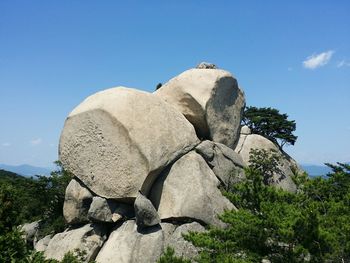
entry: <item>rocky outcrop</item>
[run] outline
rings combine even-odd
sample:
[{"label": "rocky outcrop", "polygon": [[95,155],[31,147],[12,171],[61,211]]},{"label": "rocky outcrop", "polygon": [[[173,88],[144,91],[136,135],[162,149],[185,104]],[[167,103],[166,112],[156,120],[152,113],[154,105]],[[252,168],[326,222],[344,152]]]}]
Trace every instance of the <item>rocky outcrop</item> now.
[{"label": "rocky outcrop", "polygon": [[[64,208],[64,215],[70,227],[62,233],[45,237],[34,244],[37,251],[44,251],[45,257],[61,260],[68,251],[80,250],[85,256],[85,262],[95,259],[97,263],[117,262],[121,263],[156,262],[167,246],[173,247],[177,256],[194,259],[200,251],[182,236],[190,231],[203,232],[207,226],[225,227],[226,225],[217,217],[226,210],[236,210],[235,206],[221,194],[220,188],[231,189],[231,186],[245,179],[243,168],[249,164],[249,153],[252,148],[279,150],[272,142],[258,135],[253,135],[247,126],[240,127],[245,100],[243,91],[239,88],[236,79],[228,72],[217,68],[214,64],[203,62],[194,69],[187,70],[159,88],[153,94],[123,87],[114,88],[99,92],[89,97],[74,109],[67,118],[60,138],[59,155],[64,168],[75,176],[66,189]],[[280,152],[283,157],[281,168],[284,174],[276,174],[270,183],[292,192],[296,190],[290,176],[296,163],[290,156]]]},{"label": "rocky outcrop", "polygon": [[147,193],[154,180],[161,170],[174,160],[189,151],[199,143],[192,125],[179,112],[155,95],[144,92],[122,87],[118,87],[99,92],[89,97],[71,112],[66,121],[60,139],[59,154],[61,162],[65,168],[79,178],[88,188],[101,197],[133,201],[139,189]]},{"label": "rocky outcrop", "polygon": [[240,155],[230,148],[222,144],[206,140],[204,141],[195,148],[196,152],[200,154],[204,159],[217,177],[225,186],[229,186],[236,183],[241,181],[245,178],[243,169],[244,165],[243,161]]},{"label": "rocky outcrop", "polygon": [[165,172],[164,172],[154,184],[151,193],[150,198],[157,209],[161,219],[183,219],[188,218],[209,224],[223,226],[223,223],[216,217],[221,214],[226,210],[235,209],[234,205],[223,196],[218,188],[220,182],[204,160],[200,155],[192,151],[179,159]]},{"label": "rocky outcrop", "polygon": [[72,179],[68,185],[66,189],[65,198],[63,209],[63,214],[67,223],[70,224],[74,224],[88,222],[88,218],[87,216],[90,205],[92,201],[93,196],[91,192],[86,188],[78,181],[76,179]]},{"label": "rocky outcrop", "polygon": [[227,71],[216,69],[204,65],[196,69],[191,69],[186,71],[172,79],[154,93],[173,106],[187,118],[192,123],[195,128],[197,133],[200,138],[207,139],[224,144],[232,148],[235,144],[239,136],[240,124],[245,104],[244,94],[238,86],[236,79]]},{"label": "rocky outcrop", "polygon": [[279,173],[275,173],[272,179],[269,183],[270,185],[274,185],[283,189],[290,192],[296,192],[296,186],[291,177],[293,174],[293,170],[298,168],[294,164],[295,161],[288,160],[288,156],[281,152],[277,146],[272,142],[264,137],[260,135],[254,134],[241,134],[239,141],[235,150],[242,158],[245,165],[249,166],[249,161],[250,151],[253,149],[258,149],[273,150],[277,152],[281,157],[280,162]]},{"label": "rocky outcrop", "polygon": [[139,232],[138,228],[135,221],[131,220],[125,222],[123,225],[115,229],[110,235],[108,239],[102,248],[96,259],[96,263],[108,263],[112,262],[125,263],[133,263],[156,262],[164,250],[163,243],[164,237],[162,229],[159,225],[147,228]]},{"label": "rocky outcrop", "polygon": [[75,250],[79,250],[84,256],[83,260],[87,262],[94,260],[96,256],[103,244],[106,238],[106,230],[105,228],[95,224],[88,224],[82,227],[70,230],[66,230],[65,232],[57,234],[52,238],[46,248],[44,253],[45,257],[58,260],[62,260],[64,256],[67,252],[75,252]]}]

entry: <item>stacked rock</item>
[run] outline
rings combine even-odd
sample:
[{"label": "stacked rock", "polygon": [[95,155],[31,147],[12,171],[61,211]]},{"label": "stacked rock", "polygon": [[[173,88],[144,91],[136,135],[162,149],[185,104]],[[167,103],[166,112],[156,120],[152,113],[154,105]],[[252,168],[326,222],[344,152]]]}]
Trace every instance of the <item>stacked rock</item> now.
[{"label": "stacked rock", "polygon": [[237,209],[220,193],[219,185],[226,186],[244,179],[243,167],[247,165],[246,152],[252,147],[244,136],[254,136],[240,133],[240,125],[245,104],[245,97],[236,80],[229,72],[219,69],[215,65],[208,63],[201,63],[197,68],[191,69],[170,80],[154,93],[149,93],[125,87],[118,87],[99,92],[87,98],[69,114],[60,137],[59,156],[64,168],[75,176],[66,189],[64,208],[64,216],[70,228],[40,243],[40,249],[46,257],[61,260],[66,252],[80,249],[85,255],[85,261],[94,260],[99,263],[112,262],[156,262],[168,245],[174,247],[177,255],[192,258],[196,256],[198,251],[192,244],[184,240],[182,234],[191,231],[205,231],[205,226],[212,225],[224,227],[218,216],[226,210]]}]

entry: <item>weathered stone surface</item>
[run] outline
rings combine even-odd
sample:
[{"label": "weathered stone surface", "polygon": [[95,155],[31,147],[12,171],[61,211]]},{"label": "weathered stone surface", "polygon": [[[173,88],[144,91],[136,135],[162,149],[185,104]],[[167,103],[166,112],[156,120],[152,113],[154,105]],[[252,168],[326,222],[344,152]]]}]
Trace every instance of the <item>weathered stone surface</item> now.
[{"label": "weathered stone surface", "polygon": [[192,151],[177,160],[167,171],[158,178],[153,187],[151,192],[150,199],[157,209],[161,219],[186,218],[191,218],[209,224],[223,226],[222,222],[218,219],[217,215],[222,214],[225,210],[236,209],[221,193],[217,187],[220,183],[203,158],[198,154]]},{"label": "weathered stone surface", "polygon": [[156,225],[160,223],[160,219],[158,214],[151,201],[145,197],[142,193],[139,192],[136,198],[134,205],[136,219],[136,223],[138,227],[143,228],[148,226],[152,226]]},{"label": "weathered stone surface", "polygon": [[50,241],[51,241],[52,235],[48,235],[44,237],[35,243],[34,248],[36,251],[40,252],[44,252],[46,249]]},{"label": "weathered stone surface", "polygon": [[240,135],[241,134],[247,135],[251,134],[251,131],[249,127],[245,125],[241,127]]},{"label": "weathered stone surface", "polygon": [[206,62],[202,62],[195,67],[198,69],[217,69],[217,66],[214,64]]},{"label": "weathered stone surface", "polygon": [[161,170],[174,160],[195,147],[198,142],[193,126],[176,110],[157,96],[153,94],[122,87],[118,87],[99,92],[89,97],[73,110],[68,117],[60,138],[59,155],[64,167],[84,182],[84,184],[96,194],[109,199],[128,199],[133,202],[139,189],[147,193],[154,180]]},{"label": "weathered stone surface", "polygon": [[33,221],[35,222],[27,223],[26,223],[21,226],[20,227],[20,231],[24,232],[23,233],[23,239],[25,239],[28,244],[32,244],[36,234],[39,228],[39,225],[40,221]]},{"label": "weathered stone surface", "polygon": [[162,253],[163,249],[163,241],[164,239],[163,232],[160,226],[149,227],[140,232],[139,233],[135,221],[131,220],[124,222],[124,224],[112,232],[96,258],[96,263],[108,263],[112,262],[125,263],[133,263],[156,262]]},{"label": "weathered stone surface", "polygon": [[235,151],[228,147],[222,144],[206,140],[197,146],[195,150],[202,156],[214,173],[225,186],[231,185],[240,181],[244,178],[244,173],[243,169],[244,165],[242,158]]},{"label": "weathered stone surface", "polygon": [[134,216],[134,210],[132,206],[126,204],[118,203],[112,200],[108,200],[102,197],[94,196],[88,212],[88,217],[91,221],[98,222],[116,222],[122,219],[130,218]]},{"label": "weathered stone surface", "polygon": [[163,223],[160,223],[161,228],[163,232],[165,245],[164,246],[164,250],[167,246],[167,244],[171,238],[177,226],[177,225],[171,223],[165,222],[161,222]]},{"label": "weathered stone surface", "polygon": [[235,150],[242,158],[245,165],[249,165],[249,157],[251,149],[258,149],[273,150],[281,155],[280,166],[281,173],[277,174],[275,173],[272,179],[268,184],[274,185],[283,189],[290,192],[296,192],[296,186],[291,177],[293,174],[293,169],[298,169],[295,166],[296,162],[294,161],[288,160],[290,157],[280,151],[278,147],[272,142],[264,137],[260,135],[254,134],[247,135],[241,134],[239,141]]},{"label": "weathered stone surface", "polygon": [[78,181],[74,179],[72,179],[66,188],[64,205],[63,208],[63,214],[67,223],[70,224],[74,224],[87,222],[88,220],[87,214],[93,197],[92,193],[86,188]]},{"label": "weathered stone surface", "polygon": [[183,257],[188,259],[192,259],[198,256],[199,249],[194,246],[191,242],[187,241],[183,238],[183,234],[187,234],[190,232],[203,232],[206,230],[203,226],[196,222],[194,222],[190,223],[184,224],[176,228],[176,230],[167,238],[165,238],[165,243],[164,248],[169,247],[167,246],[174,248],[175,252],[175,255],[179,257]]},{"label": "weathered stone surface", "polygon": [[216,69],[190,69],[172,79],[155,92],[160,97],[173,106],[187,118],[194,126],[199,137],[203,139],[209,139],[226,145],[233,148],[239,137],[240,124],[245,104],[244,94],[238,86],[236,79],[227,71]]},{"label": "weathered stone surface", "polygon": [[67,252],[74,252],[74,250],[78,249],[84,253],[86,253],[84,257],[84,261],[87,262],[91,260],[94,260],[99,250],[102,246],[106,238],[106,234],[105,229],[100,226],[92,224],[88,224],[84,226],[76,229],[70,230],[66,230],[65,232],[57,234],[52,238],[47,247],[44,253],[44,257],[58,260],[62,260],[64,256]]}]

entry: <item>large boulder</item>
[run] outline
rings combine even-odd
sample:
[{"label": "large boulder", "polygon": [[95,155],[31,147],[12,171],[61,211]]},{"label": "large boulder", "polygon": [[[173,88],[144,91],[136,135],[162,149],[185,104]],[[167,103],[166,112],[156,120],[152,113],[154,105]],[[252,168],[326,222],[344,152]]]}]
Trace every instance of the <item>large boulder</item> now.
[{"label": "large boulder", "polygon": [[287,191],[292,192],[296,192],[297,188],[291,177],[294,175],[294,171],[298,168],[295,161],[290,157],[284,153],[280,151],[278,147],[273,142],[262,136],[257,134],[241,134],[241,135],[235,150],[242,158],[245,165],[249,166],[250,151],[253,149],[263,149],[268,151],[272,150],[276,152],[281,156],[280,160],[279,173],[275,173],[269,182],[269,184],[279,187]]},{"label": "large boulder", "polygon": [[200,154],[205,160],[214,173],[225,186],[230,186],[235,183],[242,181],[244,178],[244,170],[243,172],[244,165],[243,161],[240,155],[230,148],[222,144],[206,140],[204,141],[195,148],[196,152]]},{"label": "large boulder", "polygon": [[163,249],[163,243],[164,237],[163,232],[160,226],[149,227],[140,232],[134,220],[125,221],[124,224],[112,232],[96,258],[96,263],[108,263],[112,262],[125,263],[133,263],[156,262],[162,253]]},{"label": "large boulder", "polygon": [[147,198],[141,193],[139,193],[135,201],[134,206],[136,219],[136,223],[138,227],[142,228],[156,225],[160,223],[160,219],[158,214],[151,201]]},{"label": "large boulder", "polygon": [[88,216],[87,216],[90,205],[92,201],[93,196],[91,192],[78,181],[76,179],[72,179],[66,188],[64,205],[63,208],[63,214],[65,219],[68,224],[72,224],[83,223],[88,221]]},{"label": "large boulder", "polygon": [[193,124],[199,137],[203,139],[209,139],[226,145],[233,148],[239,137],[240,124],[245,104],[245,99],[243,91],[239,88],[236,79],[227,71],[201,65],[200,68],[192,69],[186,71],[172,79],[155,92],[155,93],[178,110]]},{"label": "large boulder", "polygon": [[96,222],[105,222],[110,223],[120,221],[120,220],[130,218],[134,216],[134,208],[130,205],[116,202],[113,200],[108,200],[102,197],[94,196],[88,212],[88,217],[91,221]]},{"label": "large boulder", "polygon": [[81,180],[90,189],[99,196],[112,199],[122,199],[132,202],[140,189],[146,194],[157,176],[167,165],[193,148],[199,143],[193,127],[184,117],[184,116],[156,95],[124,87],[118,87],[99,92],[89,97],[71,112],[66,121],[60,138],[59,155],[65,169],[71,172]]},{"label": "large boulder", "polygon": [[235,209],[234,205],[223,196],[218,188],[220,182],[216,177],[203,158],[198,153],[191,151],[178,160],[158,178],[153,187],[151,193],[150,198],[157,209],[161,219],[180,219],[189,218],[212,225],[223,226],[223,223],[216,217],[221,214],[226,210]]},{"label": "large boulder", "polygon": [[102,227],[98,225],[92,224],[88,224],[84,226],[76,229],[66,231],[55,235],[50,241],[44,253],[44,256],[49,259],[62,260],[65,254],[69,252],[75,252],[75,250],[79,250],[84,255],[83,259],[85,263],[95,259],[98,252],[106,239],[106,230]]},{"label": "large boulder", "polygon": [[[189,233],[190,232],[205,232],[205,228],[203,226],[196,222],[191,222],[193,223],[187,223],[179,226],[174,230],[172,234],[165,238],[165,241],[164,248],[168,247],[172,247],[175,251],[175,255],[179,257],[183,257],[187,259],[192,259],[198,256],[199,249],[196,247],[190,242],[185,240],[183,236],[184,235]],[[162,223],[162,227],[163,229],[163,225]]]}]

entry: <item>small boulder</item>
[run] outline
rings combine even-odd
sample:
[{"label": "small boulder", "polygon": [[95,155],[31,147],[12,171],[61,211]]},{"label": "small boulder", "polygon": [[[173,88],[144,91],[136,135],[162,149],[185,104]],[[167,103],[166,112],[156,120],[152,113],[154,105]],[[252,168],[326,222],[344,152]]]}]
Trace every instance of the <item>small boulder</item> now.
[{"label": "small boulder", "polygon": [[241,127],[240,135],[241,134],[247,135],[251,134],[251,129],[247,126],[245,125]]},{"label": "small boulder", "polygon": [[113,231],[96,257],[96,263],[108,263],[112,262],[125,263],[133,263],[156,262],[162,254],[164,237],[163,232],[159,225],[147,228],[139,232],[135,220],[130,220],[123,223],[123,225]]},{"label": "small boulder", "polygon": [[150,199],[155,206],[161,219],[177,219],[179,220],[187,218],[218,226],[225,226],[218,218],[218,215],[222,214],[225,210],[235,209],[234,205],[222,195],[218,187],[220,182],[216,177],[203,158],[197,152],[192,151],[183,156],[178,160],[158,178],[153,187],[151,192]]},{"label": "small boulder", "polygon": [[76,229],[68,230],[64,231],[66,232],[56,234],[51,240],[48,245],[43,255],[48,259],[55,259],[61,261],[66,253],[70,252],[74,253],[77,249],[84,254],[83,258],[84,262],[88,262],[95,259],[98,252],[106,239],[106,230],[102,227],[98,225],[92,224],[88,224],[84,226]]},{"label": "small boulder", "polygon": [[138,195],[136,198],[134,205],[136,219],[136,223],[138,227],[143,228],[148,226],[152,226],[156,225],[160,223],[160,219],[158,214],[151,201],[144,196],[140,191]]},{"label": "small boulder", "polygon": [[184,116],[156,95],[128,88],[118,87],[99,92],[89,97],[74,109],[67,118],[60,138],[59,151],[59,157],[65,169],[71,172],[76,176],[93,192],[97,195],[109,199],[114,199],[132,203],[140,189],[146,194],[159,173],[164,168],[171,162],[194,148],[198,143],[194,128],[184,117]]},{"label": "small boulder", "polygon": [[207,139],[224,144],[229,147],[233,148],[239,137],[240,124],[245,104],[245,99],[243,91],[239,88],[236,80],[229,72],[218,69],[209,69],[205,66],[202,68],[191,69],[184,72],[169,81],[154,93],[176,108],[180,112],[192,123],[195,128],[198,135],[201,139]]},{"label": "small boulder", "polygon": [[36,235],[39,229],[40,223],[40,221],[33,221],[35,222],[27,223],[26,223],[21,226],[20,227],[20,231],[24,232],[23,233],[22,238],[26,240],[26,242],[32,246]]},{"label": "small boulder", "polygon": [[218,178],[225,186],[229,186],[233,184],[241,181],[245,178],[243,169],[244,165],[242,158],[235,151],[228,147],[222,144],[213,142],[207,140],[198,145],[195,150],[202,156],[214,173]]},{"label": "small boulder", "polygon": [[44,252],[46,249],[48,245],[51,240],[53,235],[48,235],[44,237],[35,243],[34,246],[35,251],[40,252]]},{"label": "small boulder", "polygon": [[89,221],[87,216],[93,196],[92,193],[77,180],[76,179],[72,179],[66,188],[64,205],[63,208],[63,214],[65,219],[68,224],[72,224],[85,223]]},{"label": "small boulder", "polygon": [[217,66],[214,64],[206,62],[202,62],[195,67],[198,69],[217,69]]},{"label": "small boulder", "polygon": [[134,215],[132,206],[125,204],[121,203],[117,203],[116,201],[106,199],[101,197],[95,196],[90,206],[88,213],[88,217],[91,221],[96,222],[116,222],[122,219],[133,217]]}]

